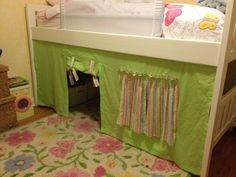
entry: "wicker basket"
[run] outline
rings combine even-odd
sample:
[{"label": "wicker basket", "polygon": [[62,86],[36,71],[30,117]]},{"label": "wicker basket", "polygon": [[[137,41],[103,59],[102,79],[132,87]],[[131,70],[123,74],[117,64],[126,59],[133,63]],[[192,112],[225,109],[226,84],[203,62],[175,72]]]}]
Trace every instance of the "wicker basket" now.
[{"label": "wicker basket", "polygon": [[0,127],[0,131],[3,131],[8,129],[17,125],[17,121],[15,107],[15,97],[13,96],[10,96],[0,99],[0,122],[1,120]]},{"label": "wicker basket", "polygon": [[0,65],[0,99],[6,97],[10,95],[8,80],[7,71],[8,71],[8,67],[4,66],[5,65]]}]

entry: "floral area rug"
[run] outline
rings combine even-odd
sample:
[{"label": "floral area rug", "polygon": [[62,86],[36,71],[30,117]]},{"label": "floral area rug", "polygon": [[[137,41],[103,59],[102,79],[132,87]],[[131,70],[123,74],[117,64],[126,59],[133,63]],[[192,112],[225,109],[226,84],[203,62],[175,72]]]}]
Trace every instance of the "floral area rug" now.
[{"label": "floral area rug", "polygon": [[141,150],[126,144],[116,139],[99,132],[99,124],[96,120],[99,116],[92,111],[80,111],[72,111],[69,117],[63,117],[55,114],[41,119],[30,124],[28,124],[0,134],[0,176],[3,177],[87,177],[173,177],[185,177],[189,174],[180,169],[174,164],[170,162],[151,155]]}]

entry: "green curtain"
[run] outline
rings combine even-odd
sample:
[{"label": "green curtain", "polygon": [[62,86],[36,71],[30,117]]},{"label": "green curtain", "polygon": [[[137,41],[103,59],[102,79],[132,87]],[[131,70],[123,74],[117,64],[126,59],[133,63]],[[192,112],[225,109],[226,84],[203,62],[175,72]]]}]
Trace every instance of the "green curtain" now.
[{"label": "green curtain", "polygon": [[[68,115],[68,92],[66,76],[67,60],[68,57],[75,57],[78,69],[85,73],[89,73],[89,68],[91,59],[95,62],[95,67],[93,73],[99,77],[100,86],[101,108],[101,131],[105,133],[118,138],[128,143],[141,148],[151,153],[176,162],[181,168],[195,174],[200,174],[208,122],[209,112],[211,104],[216,68],[211,66],[193,64],[168,60],[110,52],[79,47],[38,41],[34,41],[35,64],[37,77],[38,101],[38,105],[44,105],[53,107],[59,114]],[[179,80],[180,97],[179,98],[179,109],[177,123],[176,143],[173,147],[169,147],[165,142],[153,137],[149,138],[142,134],[140,135],[135,133],[127,127],[121,127],[116,123],[119,114],[121,89],[121,84],[119,78],[119,70],[125,68],[130,71],[145,73],[149,73],[172,76]]]}]

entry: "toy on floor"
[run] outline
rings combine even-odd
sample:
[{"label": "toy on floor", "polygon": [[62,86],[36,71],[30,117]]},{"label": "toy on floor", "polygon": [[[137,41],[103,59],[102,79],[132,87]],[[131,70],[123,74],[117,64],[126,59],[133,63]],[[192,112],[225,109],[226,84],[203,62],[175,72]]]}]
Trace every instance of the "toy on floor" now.
[{"label": "toy on floor", "polygon": [[32,98],[31,87],[28,81],[25,79],[21,77],[14,77],[9,79],[9,83],[10,89],[11,94],[15,96],[16,97],[15,104],[15,108],[17,116],[17,120],[21,120],[29,117],[33,115],[34,114]]}]

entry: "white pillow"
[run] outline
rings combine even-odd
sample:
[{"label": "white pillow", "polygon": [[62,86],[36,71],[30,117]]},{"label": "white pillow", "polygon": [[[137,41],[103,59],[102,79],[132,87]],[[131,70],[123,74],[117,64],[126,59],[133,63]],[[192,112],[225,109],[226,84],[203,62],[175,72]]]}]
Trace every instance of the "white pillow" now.
[{"label": "white pillow", "polygon": [[222,36],[224,23],[224,19],[225,15],[218,10],[211,8],[194,5],[186,4],[167,4],[165,8],[165,12],[163,24],[163,34],[165,38],[187,39],[192,40],[204,40],[209,41],[220,42]]}]

